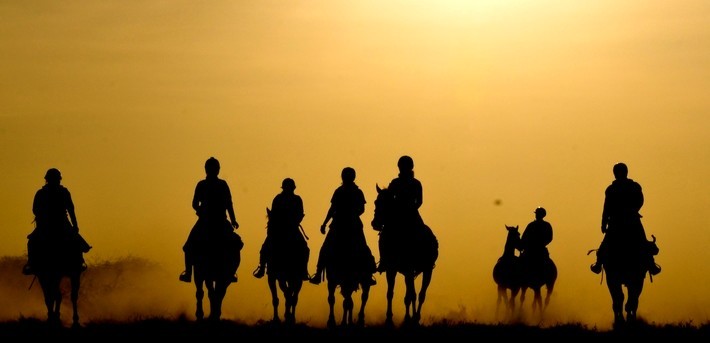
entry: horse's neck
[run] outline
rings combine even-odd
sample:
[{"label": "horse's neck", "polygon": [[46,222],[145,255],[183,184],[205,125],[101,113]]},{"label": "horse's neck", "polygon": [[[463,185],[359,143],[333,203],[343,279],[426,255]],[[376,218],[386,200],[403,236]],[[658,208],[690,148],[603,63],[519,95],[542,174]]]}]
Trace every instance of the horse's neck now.
[{"label": "horse's neck", "polygon": [[515,253],[517,244],[519,237],[513,234],[509,234],[505,244],[503,253],[503,257],[515,257],[516,255]]}]

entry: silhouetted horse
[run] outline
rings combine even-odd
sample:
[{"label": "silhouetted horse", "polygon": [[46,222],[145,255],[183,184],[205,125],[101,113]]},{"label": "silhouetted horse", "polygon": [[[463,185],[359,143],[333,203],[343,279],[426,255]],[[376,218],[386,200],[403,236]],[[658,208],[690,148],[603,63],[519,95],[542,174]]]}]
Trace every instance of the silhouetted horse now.
[{"label": "silhouetted horse", "polygon": [[[305,252],[301,250],[302,246],[291,237],[280,235],[273,235],[271,254],[267,259],[267,266],[266,271],[268,284],[271,292],[273,309],[273,322],[281,322],[278,311],[280,301],[278,294],[278,288],[282,291],[284,298],[284,322],[287,324],[295,324],[296,307],[299,299],[299,294],[303,284],[304,278],[309,277],[302,272],[307,269],[309,255],[309,251],[307,247]],[[267,207],[267,215],[268,221],[267,226],[271,224],[271,211]],[[299,234],[303,234],[302,230]]]},{"label": "silhouetted horse", "polygon": [[[393,326],[393,318],[392,301],[397,273],[403,274],[405,283],[405,311],[404,324],[418,324],[421,317],[421,309],[426,297],[426,292],[431,280],[433,271],[438,255],[438,241],[431,229],[425,225],[416,225],[409,227],[403,227],[392,192],[386,188],[382,189],[376,184],[378,194],[375,203],[374,216],[371,223],[373,228],[379,232],[379,248],[381,257],[386,253],[389,257],[389,263],[384,266],[387,282],[387,305],[385,325]],[[421,273],[422,277],[421,286],[417,296],[415,280]]]},{"label": "silhouetted horse", "polygon": [[[607,277],[606,281],[612,300],[612,308],[614,316],[614,326],[618,327],[626,322],[633,323],[637,320],[637,312],[646,274],[649,270],[649,257],[658,253],[655,236],[652,241],[641,241],[637,238],[630,235],[617,234],[619,235],[608,236],[607,255],[603,267]],[[625,285],[627,292],[626,303],[623,289]],[[613,232],[606,232],[607,236]],[[624,310],[627,315],[624,319]]]},{"label": "silhouetted horse", "polygon": [[[240,264],[241,258],[240,252],[243,246],[242,238],[234,231],[226,233],[206,234],[204,249],[196,252],[194,259],[194,281],[196,288],[196,318],[200,321],[204,319],[203,299],[205,294],[203,286],[206,288],[210,307],[209,320],[216,321],[221,319],[223,302],[228,287]],[[225,226],[230,224],[225,221]]]},{"label": "silhouetted horse", "polygon": [[[368,301],[372,278],[374,271],[358,257],[371,257],[369,247],[353,244],[357,239],[351,237],[347,231],[332,231],[328,233],[333,236],[331,254],[326,261],[324,269],[327,281],[329,312],[328,327],[336,327],[334,310],[335,298],[335,292],[338,287],[343,298],[343,311],[341,325],[346,326],[352,325],[365,326],[365,307]],[[357,324],[353,319],[354,303],[352,295],[360,289],[362,290]],[[374,264],[374,260],[370,263]]]},{"label": "silhouetted horse", "polygon": [[493,269],[493,278],[497,286],[496,318],[498,315],[499,308],[502,302],[506,308],[506,314],[511,315],[515,310],[515,300],[522,287],[522,282],[521,267],[519,258],[516,254],[516,250],[520,240],[519,226],[510,226],[506,225],[507,235],[502,256],[499,257]]},{"label": "silhouetted horse", "polygon": [[41,286],[47,311],[47,322],[53,325],[61,325],[60,310],[63,298],[62,280],[66,277],[71,281],[70,297],[73,309],[73,327],[80,327],[78,305],[81,274],[86,268],[83,257],[83,252],[88,252],[90,248],[79,234],[75,235],[55,237],[46,237],[36,243],[35,256],[32,268],[36,278]]},{"label": "silhouetted horse", "polygon": [[[556,280],[557,276],[557,269],[553,260],[548,257],[540,261],[530,260],[525,259],[525,256],[520,256],[521,275],[521,280],[520,305],[522,308],[525,298],[526,290],[529,288],[533,290],[534,294],[532,309],[533,314],[537,314],[542,315],[544,311],[549,304]],[[542,294],[542,289],[543,285],[547,289],[543,303]]]}]

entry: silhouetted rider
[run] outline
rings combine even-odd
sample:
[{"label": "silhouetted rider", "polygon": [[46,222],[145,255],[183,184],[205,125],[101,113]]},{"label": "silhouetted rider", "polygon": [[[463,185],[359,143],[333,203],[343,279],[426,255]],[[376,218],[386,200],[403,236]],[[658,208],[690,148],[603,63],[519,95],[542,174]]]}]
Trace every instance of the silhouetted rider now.
[{"label": "silhouetted rider", "polygon": [[282,182],[282,192],[276,195],[273,200],[267,230],[267,234],[260,250],[260,257],[259,264],[253,275],[258,278],[262,278],[265,274],[270,260],[277,254],[284,253],[283,251],[275,251],[275,247],[291,246],[295,246],[295,252],[300,256],[291,256],[291,258],[298,258],[306,261],[304,270],[299,271],[303,276],[303,280],[308,280],[310,277],[307,270],[307,263],[310,251],[301,228],[301,222],[305,216],[303,202],[301,197],[295,193],[296,185],[294,180],[290,178],[285,178]]},{"label": "silhouetted rider", "polygon": [[[381,238],[379,242],[380,246],[380,262],[378,266],[378,271],[382,272],[388,269],[388,264],[392,263],[392,258],[396,251],[395,249],[404,249],[406,244],[417,236],[417,230],[424,228],[424,223],[419,211],[423,201],[423,190],[421,182],[414,175],[414,164],[413,160],[410,156],[404,155],[399,158],[397,164],[399,171],[398,176],[389,183],[388,188],[391,193],[392,191],[394,211],[398,214],[397,225],[384,229],[390,232],[380,233],[392,244],[388,244]],[[413,230],[410,232],[392,232],[392,230]],[[395,244],[396,236],[404,240]]]},{"label": "silhouetted rider", "polygon": [[[208,234],[226,240],[230,239],[229,234],[239,227],[235,214],[230,188],[225,180],[219,178],[220,164],[216,158],[210,157],[205,163],[204,167],[206,175],[205,179],[199,181],[195,189],[192,202],[192,206],[199,218],[193,227],[183,248],[185,260],[185,270],[179,277],[180,281],[191,282],[192,272],[195,261],[195,255],[209,248],[206,244]],[[237,282],[236,274],[231,281]],[[230,221],[226,221],[228,214]]]},{"label": "silhouetted rider", "polygon": [[[80,235],[74,204],[69,190],[61,184],[62,176],[60,171],[55,168],[49,168],[45,175],[45,185],[35,193],[32,210],[35,218],[35,229],[28,236],[28,262],[23,268],[23,273],[27,275],[35,274],[37,265],[37,256],[41,250],[53,245],[71,245],[70,248],[75,248],[87,253],[90,248]],[[81,258],[82,268],[87,268]]]},{"label": "silhouetted rider", "polygon": [[[325,267],[328,260],[335,258],[341,245],[345,244],[354,248],[345,250],[355,253],[351,256],[348,256],[360,271],[374,273],[376,268],[373,255],[367,244],[363,229],[363,224],[360,217],[364,212],[366,202],[364,194],[355,182],[356,172],[352,167],[346,167],[341,172],[342,183],[334,192],[331,198],[331,203],[320,230],[322,234],[326,234],[326,227],[332,218],[332,222],[319,254],[316,272],[309,281],[314,284],[319,284],[322,280]],[[369,282],[373,285],[377,282],[373,279]]]},{"label": "silhouetted rider", "polygon": [[535,216],[535,220],[529,223],[526,227],[521,237],[519,248],[521,252],[521,258],[524,263],[528,264],[541,264],[549,258],[549,252],[546,246],[553,240],[553,230],[551,224],[543,219],[547,213],[543,207],[537,207],[534,212]]},{"label": "silhouetted rider", "polygon": [[[601,222],[601,231],[605,235],[597,252],[597,261],[589,267],[595,273],[600,273],[603,265],[607,260],[609,240],[616,238],[627,238],[631,242],[636,242],[642,249],[647,241],[646,233],[641,222],[642,217],[639,212],[645,202],[641,185],[628,177],[628,166],[623,163],[616,163],[613,168],[615,179],[606,189]],[[656,274],[660,271],[655,263],[651,254],[646,254],[649,272]]]}]

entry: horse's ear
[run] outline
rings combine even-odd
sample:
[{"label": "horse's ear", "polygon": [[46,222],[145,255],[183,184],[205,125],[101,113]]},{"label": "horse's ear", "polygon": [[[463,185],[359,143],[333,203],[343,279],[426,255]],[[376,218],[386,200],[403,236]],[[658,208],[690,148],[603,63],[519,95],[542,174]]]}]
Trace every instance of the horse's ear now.
[{"label": "horse's ear", "polygon": [[381,189],[377,183],[376,184],[376,189],[378,193],[380,193],[382,189]]}]

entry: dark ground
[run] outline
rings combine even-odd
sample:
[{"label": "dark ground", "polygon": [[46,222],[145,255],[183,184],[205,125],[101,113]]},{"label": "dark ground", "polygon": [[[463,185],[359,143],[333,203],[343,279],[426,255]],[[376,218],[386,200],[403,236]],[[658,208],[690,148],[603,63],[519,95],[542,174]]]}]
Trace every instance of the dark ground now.
[{"label": "dark ground", "polygon": [[398,342],[405,340],[440,343],[453,341],[532,340],[538,341],[568,339],[573,342],[606,340],[611,339],[615,342],[622,340],[637,341],[641,339],[651,339],[655,342],[710,342],[710,324],[698,326],[688,325],[675,325],[653,326],[643,323],[607,331],[600,331],[579,325],[563,325],[545,328],[522,325],[455,324],[445,323],[424,326],[391,328],[383,326],[353,327],[329,329],[315,328],[299,324],[291,325],[264,323],[253,325],[246,325],[226,320],[218,322],[197,322],[186,320],[147,319],[121,323],[111,322],[97,322],[85,323],[79,328],[50,326],[42,320],[32,318],[0,323],[0,342],[36,341],[42,339],[65,342],[105,342],[154,339],[162,342],[168,339],[174,341],[216,339],[238,342],[266,341],[271,342],[360,342],[370,340],[370,343],[387,341]]}]

